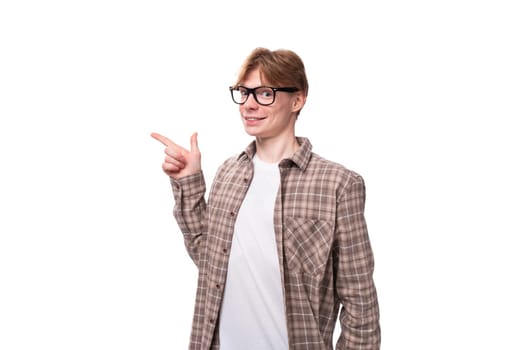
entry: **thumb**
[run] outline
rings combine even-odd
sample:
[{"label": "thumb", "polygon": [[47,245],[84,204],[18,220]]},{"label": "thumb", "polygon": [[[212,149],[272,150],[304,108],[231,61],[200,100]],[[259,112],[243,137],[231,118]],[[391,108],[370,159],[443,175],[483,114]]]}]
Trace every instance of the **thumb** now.
[{"label": "thumb", "polygon": [[195,152],[200,152],[198,145],[197,136],[198,135],[196,132],[192,134],[191,138],[190,147],[191,147],[190,150],[192,153]]}]

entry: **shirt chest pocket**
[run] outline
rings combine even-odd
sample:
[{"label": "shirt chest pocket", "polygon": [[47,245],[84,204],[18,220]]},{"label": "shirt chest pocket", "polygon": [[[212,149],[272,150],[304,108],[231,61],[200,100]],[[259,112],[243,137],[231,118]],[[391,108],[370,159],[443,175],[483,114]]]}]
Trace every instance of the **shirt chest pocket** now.
[{"label": "shirt chest pocket", "polygon": [[327,221],[290,217],[286,217],[284,228],[284,244],[285,262],[289,272],[298,273],[306,273],[315,275],[325,270],[326,264],[330,254],[333,240],[333,226]]}]

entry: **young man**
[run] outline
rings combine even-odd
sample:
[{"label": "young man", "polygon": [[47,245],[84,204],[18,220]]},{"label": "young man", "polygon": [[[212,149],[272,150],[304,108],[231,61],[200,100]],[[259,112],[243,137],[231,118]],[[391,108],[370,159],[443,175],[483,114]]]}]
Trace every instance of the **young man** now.
[{"label": "young man", "polygon": [[198,285],[190,349],[253,350],[284,349],[332,350],[334,327],[339,314],[341,330],[336,349],[380,349],[379,309],[373,277],[374,262],[364,216],[365,186],[360,175],[313,153],[309,139],[295,136],[295,123],[308,95],[308,83],[302,59],[292,51],[257,48],[246,59],[239,73],[238,80],[230,89],[233,101],[238,104],[244,130],[255,139],[243,152],[226,160],[218,170],[206,203],[205,186],[196,134],[192,135],[190,150],[185,149],[164,136],[153,133],[153,137],[164,144],[166,157],[162,167],[171,180],[175,201],[174,215],[184,236],[186,248],[199,270]]}]

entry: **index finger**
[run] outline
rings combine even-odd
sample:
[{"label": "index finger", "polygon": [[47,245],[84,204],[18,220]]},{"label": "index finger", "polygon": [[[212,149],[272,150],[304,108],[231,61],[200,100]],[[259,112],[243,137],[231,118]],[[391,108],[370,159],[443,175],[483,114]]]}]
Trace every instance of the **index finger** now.
[{"label": "index finger", "polygon": [[151,137],[152,137],[160,142],[164,145],[168,147],[169,146],[174,146],[178,147],[178,145],[174,142],[168,138],[160,134],[156,133],[151,133]]}]

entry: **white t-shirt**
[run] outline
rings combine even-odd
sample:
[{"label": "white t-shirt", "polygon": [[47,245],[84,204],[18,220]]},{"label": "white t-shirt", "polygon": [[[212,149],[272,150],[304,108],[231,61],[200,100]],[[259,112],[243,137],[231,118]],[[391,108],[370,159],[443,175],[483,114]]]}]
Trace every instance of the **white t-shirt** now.
[{"label": "white t-shirt", "polygon": [[275,202],[280,183],[280,175],[278,164],[264,163],[255,155],[254,160],[254,176],[238,214],[235,226],[229,262],[227,278],[222,305],[219,325],[221,350],[288,350],[288,341],[283,294],[273,221]]}]

